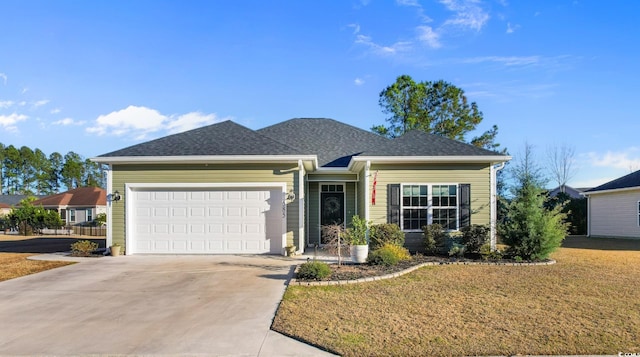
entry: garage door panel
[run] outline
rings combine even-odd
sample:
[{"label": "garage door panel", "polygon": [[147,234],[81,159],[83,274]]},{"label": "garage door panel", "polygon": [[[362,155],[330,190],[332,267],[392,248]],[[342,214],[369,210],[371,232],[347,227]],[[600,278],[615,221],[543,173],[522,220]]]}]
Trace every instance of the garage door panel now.
[{"label": "garage door panel", "polygon": [[277,242],[275,252],[280,252],[282,243],[283,226],[281,193],[279,188],[249,188],[227,189],[212,189],[169,190],[159,189],[141,189],[134,191],[133,216],[135,230],[133,238],[137,253],[168,253],[172,254],[183,253],[193,254],[230,253],[269,253],[273,242]]}]

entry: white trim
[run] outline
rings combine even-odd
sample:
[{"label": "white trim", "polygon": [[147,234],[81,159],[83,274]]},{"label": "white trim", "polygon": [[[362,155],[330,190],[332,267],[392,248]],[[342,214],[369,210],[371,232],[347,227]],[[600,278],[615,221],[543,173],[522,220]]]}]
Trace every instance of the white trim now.
[{"label": "white trim", "polygon": [[499,155],[492,156],[488,155],[484,156],[449,156],[445,155],[443,156],[353,156],[347,168],[351,169],[354,164],[358,162],[376,163],[403,163],[428,162],[451,163],[490,163],[494,164],[509,161],[512,157]]},{"label": "white trim", "polygon": [[635,186],[633,187],[622,188],[614,189],[604,190],[589,192],[585,192],[581,193],[582,195],[587,196],[601,194],[613,193],[631,191],[636,190],[640,190],[640,186]]},{"label": "white trim", "polygon": [[[447,183],[424,183],[409,182],[405,183],[400,183],[400,200],[399,227],[405,232],[411,233],[422,232],[422,229],[404,229],[404,220],[403,213],[404,209],[403,200],[403,186],[427,186],[427,207],[423,206],[415,207],[417,209],[427,209],[427,224],[433,224],[433,209],[448,209],[445,207],[451,207],[453,206],[440,207],[442,206],[434,207],[433,204],[433,186],[456,186],[456,229],[451,230],[444,227],[446,231],[460,231],[460,183],[455,183],[451,182]],[[413,209],[414,207],[410,207],[409,209]]]},{"label": "white trim", "polygon": [[501,170],[506,166],[504,162],[497,167],[491,164],[490,171],[490,245],[492,250],[496,250],[497,238],[497,228],[496,230],[497,222],[497,172]]},{"label": "white trim", "polygon": [[305,234],[305,218],[304,211],[306,204],[305,184],[304,181],[305,173],[304,166],[302,160],[299,160],[298,163],[299,174],[298,181],[298,211],[299,239],[297,252],[300,253],[304,252],[305,243],[306,239]]},{"label": "white trim", "polygon": [[285,203],[287,183],[283,182],[250,182],[246,183],[125,183],[125,221],[127,222],[125,236],[125,255],[131,255],[136,253],[132,241],[134,223],[132,215],[135,201],[133,192],[139,189],[145,189],[164,188],[168,189],[177,188],[259,188],[265,187],[272,188],[280,188],[282,193],[282,205],[283,213],[281,231],[282,231],[281,244],[282,249],[281,254],[286,254],[284,247],[286,246],[287,228],[286,201]]},{"label": "white trim", "polygon": [[[369,221],[370,210],[369,203],[369,179],[371,163],[370,161],[366,161],[365,169],[364,173],[365,177],[364,176],[365,183],[364,181],[365,188],[364,192],[365,198],[364,196],[365,201],[364,210],[364,217],[365,221]],[[368,240],[368,232],[367,234],[367,242]],[[353,157],[352,160],[353,162]]]},{"label": "white trim", "polygon": [[638,201],[637,202],[637,214],[638,218],[637,223],[639,228],[640,226],[640,200]]},{"label": "white trim", "polygon": [[[107,229],[106,227],[107,232],[106,241],[106,248],[110,247],[113,243],[113,228],[112,221],[113,223],[112,214],[112,206],[113,202],[111,200],[107,200],[107,218],[106,223]],[[108,164],[108,168],[105,171],[107,176],[106,180],[106,184],[107,188],[106,187],[107,196],[113,192],[113,183],[112,181],[113,177],[112,166]]]},{"label": "white trim", "polygon": [[257,162],[278,163],[289,162],[296,163],[300,160],[312,162],[314,168],[317,168],[317,155],[300,155],[296,156],[290,155],[185,155],[183,156],[129,156],[107,157],[97,157],[91,158],[91,161],[99,163],[116,164],[139,163],[187,163],[191,164],[196,163],[212,163],[221,162],[225,163],[234,162]]}]

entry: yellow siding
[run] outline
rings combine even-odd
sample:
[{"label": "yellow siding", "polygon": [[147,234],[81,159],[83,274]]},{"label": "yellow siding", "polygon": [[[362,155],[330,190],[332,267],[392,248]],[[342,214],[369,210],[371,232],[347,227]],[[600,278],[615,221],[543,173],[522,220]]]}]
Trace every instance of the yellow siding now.
[{"label": "yellow siding", "polygon": [[[372,165],[370,172],[372,177],[377,170],[376,205],[370,205],[370,219],[374,224],[387,223],[387,184],[425,183],[432,184],[446,183],[471,184],[471,224],[490,225],[490,165],[484,165],[380,165]],[[374,179],[370,179],[368,191],[372,192]]]},{"label": "yellow siding", "polygon": [[[113,165],[113,191],[125,192],[125,183],[237,183],[248,182],[255,183],[270,182],[286,182],[286,192],[292,191],[298,195],[298,169],[296,164],[219,165],[193,164],[191,165]],[[125,245],[125,215],[124,210],[127,197],[123,194],[122,199],[112,204],[112,217],[113,241]],[[298,219],[299,212],[297,199],[287,204],[287,244],[293,244],[298,245],[299,240]]]}]

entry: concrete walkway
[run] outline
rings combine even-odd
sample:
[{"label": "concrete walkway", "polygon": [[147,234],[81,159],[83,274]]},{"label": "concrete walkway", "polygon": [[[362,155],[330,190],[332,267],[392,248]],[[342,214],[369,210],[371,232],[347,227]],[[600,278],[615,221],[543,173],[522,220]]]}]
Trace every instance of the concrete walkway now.
[{"label": "concrete walkway", "polygon": [[[119,257],[83,258],[80,263],[0,283],[0,355],[105,355],[258,356],[324,356],[330,354],[270,330],[271,323],[288,281],[293,273],[294,260],[276,256],[121,256]],[[39,257],[43,259],[64,258],[58,255]]]}]

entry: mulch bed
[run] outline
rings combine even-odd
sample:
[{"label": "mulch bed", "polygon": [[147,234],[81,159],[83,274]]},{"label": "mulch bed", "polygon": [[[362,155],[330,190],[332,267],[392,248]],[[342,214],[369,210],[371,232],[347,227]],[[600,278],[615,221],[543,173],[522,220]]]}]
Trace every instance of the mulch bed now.
[{"label": "mulch bed", "polygon": [[[411,260],[403,261],[393,266],[361,264],[357,264],[350,262],[343,263],[342,265],[334,264],[329,264],[332,274],[324,281],[336,281],[353,280],[370,277],[381,276],[396,273],[420,264],[430,262],[445,264],[457,262],[478,262],[484,260],[460,257],[428,256],[417,254],[412,256]],[[503,259],[499,260],[492,260],[491,262],[499,264],[524,263],[530,263],[530,261],[523,261],[517,262],[511,259]],[[298,279],[301,281],[307,281],[304,279]]]}]

